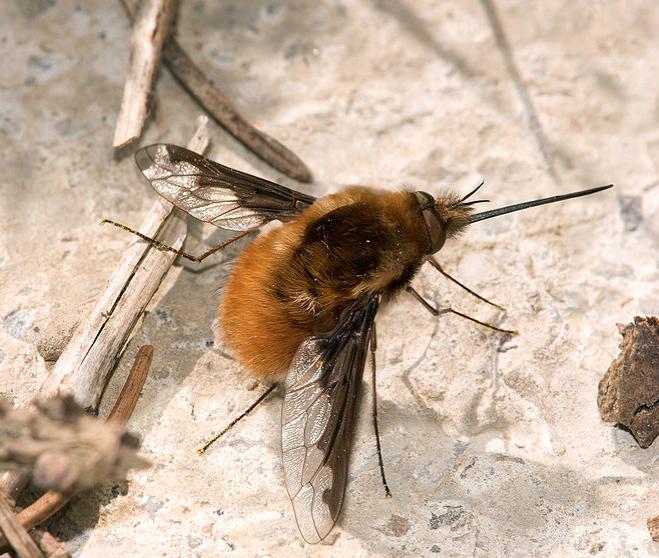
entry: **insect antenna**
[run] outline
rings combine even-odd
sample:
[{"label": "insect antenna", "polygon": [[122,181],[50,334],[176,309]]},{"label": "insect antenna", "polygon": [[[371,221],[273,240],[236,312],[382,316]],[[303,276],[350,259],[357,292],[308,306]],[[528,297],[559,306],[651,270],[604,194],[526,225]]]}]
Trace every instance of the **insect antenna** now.
[{"label": "insect antenna", "polygon": [[475,188],[463,197],[460,201],[460,203],[462,203],[469,198],[479,190],[484,184],[484,180],[482,180]]},{"label": "insect antenna", "polygon": [[491,200],[474,200],[466,202],[465,200],[469,198],[474,194],[484,185],[484,181],[481,181],[475,188],[458,201],[451,205],[450,207],[453,208],[461,206],[467,206],[476,204],[489,202]]},{"label": "insect antenna", "polygon": [[613,184],[589,189],[570,193],[517,204],[512,205],[471,215],[469,218],[469,223],[472,223],[483,220],[532,207],[558,202],[591,194],[605,190],[613,187]]}]

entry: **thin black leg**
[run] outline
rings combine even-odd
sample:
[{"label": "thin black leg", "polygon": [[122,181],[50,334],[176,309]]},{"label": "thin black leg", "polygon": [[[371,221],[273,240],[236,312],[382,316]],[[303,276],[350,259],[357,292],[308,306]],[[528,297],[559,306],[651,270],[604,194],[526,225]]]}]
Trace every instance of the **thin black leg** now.
[{"label": "thin black leg", "polygon": [[236,424],[258,406],[277,386],[277,384],[273,384],[262,394],[258,397],[256,401],[249,406],[245,411],[236,418],[218,434],[209,440],[201,447],[197,451],[198,455],[202,455],[211,445],[223,436]]},{"label": "thin black leg", "polygon": [[477,324],[492,330],[500,332],[515,335],[519,333],[515,330],[509,330],[497,327],[493,325],[486,323],[455,310],[449,307],[441,309],[438,309],[434,307],[429,303],[412,287],[408,285],[405,290],[411,294],[414,298],[424,306],[429,312],[435,316],[439,316],[447,313],[451,313],[471,321]]},{"label": "thin black leg", "polygon": [[126,225],[107,219],[103,219],[100,224],[109,223],[121,229],[131,233],[148,242],[161,251],[168,251],[174,253],[192,261],[201,262],[207,257],[249,234],[252,230],[243,231],[234,237],[223,242],[205,252],[199,256],[192,255],[181,250],[178,250],[158,240],[150,237]]},{"label": "thin black leg", "polygon": [[385,490],[385,497],[391,497],[392,495],[386,480],[379,431],[377,412],[376,372],[376,359],[377,341],[375,324],[373,324],[372,336],[370,342],[370,350],[372,378],[372,396],[373,400],[372,405],[372,415],[375,434],[378,458],[382,482]]},{"label": "thin black leg", "polygon": [[453,282],[459,286],[470,294],[478,299],[499,309],[506,311],[503,307],[497,304],[492,302],[484,297],[480,295],[465,285],[445,272],[438,262],[432,257],[426,259],[433,267],[445,277]]}]

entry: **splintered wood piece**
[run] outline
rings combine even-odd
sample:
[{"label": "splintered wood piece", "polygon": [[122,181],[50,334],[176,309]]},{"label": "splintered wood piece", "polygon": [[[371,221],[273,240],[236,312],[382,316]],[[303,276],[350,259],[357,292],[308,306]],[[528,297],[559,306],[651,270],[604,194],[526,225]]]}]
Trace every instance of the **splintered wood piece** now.
[{"label": "splintered wood piece", "polygon": [[63,543],[50,533],[44,529],[40,528],[37,528],[32,530],[30,534],[47,558],[70,558],[70,554],[66,549]]},{"label": "splintered wood piece", "polygon": [[113,143],[114,148],[121,148],[139,138],[149,111],[151,93],[160,63],[161,51],[173,22],[176,8],[176,0],[146,0],[136,17],[132,35],[131,62],[124,88],[123,97],[117,121]]},{"label": "splintered wood piece", "polygon": [[8,543],[14,550],[19,558],[43,558],[43,554],[13,512],[11,505],[4,494],[0,493],[0,530],[4,535]]},{"label": "splintered wood piece", "polygon": [[218,89],[194,63],[176,41],[170,39],[164,47],[163,56],[167,67],[181,84],[217,122],[244,145],[263,160],[278,170],[299,181],[308,183],[312,181],[312,173],[299,157],[278,141],[252,125]]},{"label": "splintered wood piece", "polygon": [[[128,339],[132,329],[177,256],[173,253],[160,251],[148,243],[137,239],[126,251],[119,266],[112,276],[108,285],[98,298],[96,304],[87,317],[83,319],[71,340],[42,386],[39,397],[43,399],[52,397],[61,392],[72,391],[77,402],[86,408],[96,408],[107,379]],[[174,207],[160,196],[155,202],[139,230],[149,236],[155,236],[161,231],[166,232],[162,240],[175,248],[180,248],[185,238],[187,230],[184,218],[174,216],[170,223],[165,223]],[[207,117],[200,117],[199,127],[187,148],[202,153],[208,144]]]},{"label": "splintered wood piece", "polygon": [[[199,103],[217,123],[223,127],[247,148],[267,163],[288,176],[302,182],[311,182],[313,178],[310,170],[299,157],[277,140],[266,134],[251,124],[220,91],[213,83],[199,68],[182,48],[172,35],[166,42],[163,48],[163,60],[172,74],[181,84]],[[131,20],[135,18],[136,10],[135,4],[130,0],[121,0]]]},{"label": "splintered wood piece", "polygon": [[[62,354],[42,385],[38,397],[45,400],[62,392],[72,392],[79,403],[86,408],[97,408],[103,388],[137,321],[175,259],[175,254],[159,251],[150,244],[136,240],[127,250],[105,289],[100,294],[94,307],[82,320]],[[139,229],[150,236],[154,236],[163,230],[167,235],[162,239],[175,248],[181,247],[188,231],[185,220],[177,216],[166,223],[174,206],[159,196]],[[15,499],[27,483],[28,477],[24,473],[9,471],[0,475],[0,489]],[[208,145],[207,117],[199,116],[198,127],[187,148],[202,154]]]}]

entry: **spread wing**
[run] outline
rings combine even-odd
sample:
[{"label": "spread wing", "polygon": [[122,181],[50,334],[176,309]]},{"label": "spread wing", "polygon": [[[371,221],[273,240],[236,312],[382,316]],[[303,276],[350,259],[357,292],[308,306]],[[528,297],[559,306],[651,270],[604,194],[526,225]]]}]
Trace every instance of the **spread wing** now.
[{"label": "spread wing", "polygon": [[315,201],[314,197],[292,190],[270,181],[223,166],[185,148],[169,144],[155,144],[138,150],[135,156],[137,165],[156,191],[167,200],[196,218],[228,230],[243,231],[257,228],[274,219],[285,221],[297,216]]},{"label": "spread wing", "polygon": [[287,376],[282,416],[282,451],[287,490],[292,502],[298,526],[303,538],[309,543],[319,542],[329,533],[337,520],[343,503],[355,416],[355,409],[379,298],[374,296],[357,304],[344,313],[334,332],[326,336],[308,338],[300,345]]}]

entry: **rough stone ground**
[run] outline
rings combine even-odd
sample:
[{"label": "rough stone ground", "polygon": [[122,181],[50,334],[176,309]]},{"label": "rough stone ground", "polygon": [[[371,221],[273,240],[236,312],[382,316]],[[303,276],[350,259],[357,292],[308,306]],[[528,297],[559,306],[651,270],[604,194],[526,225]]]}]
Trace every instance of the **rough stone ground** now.
[{"label": "rough stone ground", "polygon": [[[629,322],[634,315],[659,314],[659,178],[658,12],[655,0],[576,2],[570,0],[308,1],[183,2],[178,30],[181,42],[255,123],[294,149],[312,167],[317,181],[308,190],[319,194],[355,182],[437,191],[446,186],[465,192],[482,176],[494,206],[611,182],[617,189],[591,198],[478,224],[442,250],[440,260],[447,270],[508,309],[500,316],[425,268],[414,283],[429,298],[522,332],[510,341],[449,316],[436,321],[406,296],[379,316],[379,390],[382,440],[393,499],[384,500],[369,419],[369,396],[362,407],[343,518],[327,546],[305,547],[298,535],[284,486],[279,456],[279,397],[273,397],[202,459],[194,453],[198,444],[250,403],[260,390],[223,351],[222,334],[214,327],[219,289],[226,279],[228,263],[197,274],[174,268],[128,347],[108,390],[104,412],[116,395],[139,344],[156,345],[153,369],[132,422],[155,466],[124,484],[81,494],[51,526],[83,558],[114,556],[655,556],[659,554],[645,527],[646,518],[659,512],[657,445],[642,451],[628,434],[601,422],[596,407],[597,383],[618,350],[617,322]],[[139,178],[131,157],[113,158],[111,140],[128,61],[129,27],[119,2],[15,1],[0,4],[0,139],[3,154],[0,211],[0,390],[16,403],[30,398],[46,372],[34,344],[51,320],[65,328],[91,304],[132,238],[97,222],[106,216],[137,225],[156,194]],[[164,70],[157,86],[157,109],[142,141],[187,142],[199,109]],[[298,188],[212,125],[212,157]],[[196,240],[212,243],[213,229],[195,226]]]}]

